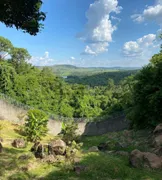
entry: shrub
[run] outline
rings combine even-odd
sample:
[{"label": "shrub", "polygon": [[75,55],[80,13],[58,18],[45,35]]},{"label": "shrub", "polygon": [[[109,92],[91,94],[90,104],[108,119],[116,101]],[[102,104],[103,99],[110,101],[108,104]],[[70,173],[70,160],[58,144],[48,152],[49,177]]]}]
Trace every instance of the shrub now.
[{"label": "shrub", "polygon": [[67,123],[63,122],[62,124],[62,128],[61,133],[63,135],[62,139],[68,144],[72,142],[73,141],[77,141],[79,136],[77,135],[76,131],[78,128],[78,124],[76,123],[72,120],[73,121],[65,122]]},{"label": "shrub", "polygon": [[47,115],[43,112],[39,110],[29,110],[27,114],[28,117],[26,118],[25,129],[25,133],[27,137],[27,140],[30,141],[35,142],[41,139],[42,136],[46,135],[47,131],[47,125],[48,119]]}]

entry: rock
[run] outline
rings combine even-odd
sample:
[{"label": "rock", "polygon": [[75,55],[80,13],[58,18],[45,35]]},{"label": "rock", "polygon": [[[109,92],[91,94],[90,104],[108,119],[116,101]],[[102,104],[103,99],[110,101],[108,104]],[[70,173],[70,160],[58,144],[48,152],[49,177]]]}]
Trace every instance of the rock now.
[{"label": "rock", "polygon": [[64,141],[60,140],[56,140],[52,142],[48,145],[48,151],[49,155],[64,155],[66,150],[66,143]]},{"label": "rock", "polygon": [[155,154],[148,152],[140,152],[139,150],[135,150],[131,152],[130,157],[130,162],[133,167],[139,168],[143,167],[141,168],[157,169],[160,169],[162,166],[162,162],[160,157],[159,157]]},{"label": "rock", "polygon": [[155,137],[153,142],[153,146],[158,147],[162,146],[162,135],[159,135]]},{"label": "rock", "polygon": [[116,151],[115,154],[118,155],[129,157],[129,153],[125,151]]},{"label": "rock", "polygon": [[43,162],[52,163],[54,163],[58,160],[53,156],[55,155],[48,155],[44,157]]},{"label": "rock", "polygon": [[158,169],[160,169],[162,166],[161,158],[160,158],[155,154],[148,152],[144,153],[144,155],[143,160],[144,158],[144,163],[143,163],[145,168]]},{"label": "rock", "polygon": [[98,152],[99,150],[97,146],[92,146],[94,147],[90,147],[88,151],[91,152]]},{"label": "rock", "polygon": [[101,151],[107,151],[109,148],[107,143],[101,143],[98,145],[98,149]]},{"label": "rock", "polygon": [[31,152],[36,152],[38,147],[40,143],[41,142],[38,142],[34,143],[34,144],[31,149]]},{"label": "rock", "polygon": [[26,146],[26,144],[25,140],[21,138],[22,139],[16,139],[12,142],[12,146],[16,148],[25,148]]},{"label": "rock", "polygon": [[162,147],[160,147],[156,149],[153,151],[157,156],[162,156]]},{"label": "rock", "polygon": [[0,153],[4,152],[3,151],[3,147],[0,141]]},{"label": "rock", "polygon": [[154,136],[162,135],[162,123],[157,126],[156,127],[154,131],[153,132]]},{"label": "rock", "polygon": [[36,158],[41,158],[41,160],[44,156],[44,148],[42,144],[39,144],[39,147],[38,145],[37,149],[34,154]]},{"label": "rock", "polygon": [[134,167],[138,168],[143,166],[143,153],[136,149],[137,150],[133,150],[130,155],[130,164]]},{"label": "rock", "polygon": [[85,172],[87,170],[87,166],[81,165],[76,165],[75,167],[74,165],[74,170],[78,175],[82,172]]}]

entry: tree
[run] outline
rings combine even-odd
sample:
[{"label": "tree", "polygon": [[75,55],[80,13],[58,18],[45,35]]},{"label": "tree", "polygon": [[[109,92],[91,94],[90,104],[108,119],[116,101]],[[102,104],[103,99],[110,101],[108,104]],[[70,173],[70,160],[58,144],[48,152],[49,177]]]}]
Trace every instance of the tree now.
[{"label": "tree", "polygon": [[24,33],[25,32],[26,32],[32,35],[35,35],[41,30],[39,29],[43,28],[43,23],[42,25],[41,21],[44,21],[46,17],[45,13],[40,10],[41,7],[43,3],[42,0],[1,0],[0,3],[0,21],[6,25],[7,27],[11,27],[15,26],[18,29],[22,29]]},{"label": "tree", "polygon": [[35,142],[39,140],[45,135],[46,135],[47,131],[47,127],[48,119],[47,115],[43,112],[39,110],[29,110],[28,113],[28,118],[26,119],[25,128],[25,132],[28,140],[32,142]]},{"label": "tree", "polygon": [[7,39],[1,36],[0,37],[0,59],[3,59],[10,54],[12,47],[13,47],[11,42]]},{"label": "tree", "polygon": [[11,54],[11,61],[10,61],[13,65],[14,66],[17,73],[24,73],[24,69],[27,73],[30,68],[31,68],[30,64],[27,63],[27,62],[31,57],[27,50],[23,48],[17,48],[13,47],[10,54]]},{"label": "tree", "polygon": [[128,118],[132,121],[133,125],[139,128],[153,127],[160,123],[162,118],[162,61],[159,61],[159,56],[154,56],[153,58],[155,63],[151,63],[143,68],[135,77],[136,83],[134,84],[132,96],[132,106],[128,114]]}]

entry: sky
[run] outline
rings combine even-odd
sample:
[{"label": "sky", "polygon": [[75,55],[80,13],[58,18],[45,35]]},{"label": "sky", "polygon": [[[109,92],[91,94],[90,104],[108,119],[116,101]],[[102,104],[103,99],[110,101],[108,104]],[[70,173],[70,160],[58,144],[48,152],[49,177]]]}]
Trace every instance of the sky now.
[{"label": "sky", "polygon": [[14,46],[26,48],[28,50],[32,57],[29,61],[31,64],[39,66],[47,66],[59,64],[68,64],[86,67],[112,67],[116,66],[127,67],[140,67],[148,64],[152,55],[159,52],[161,40],[158,38],[161,31],[162,21],[162,0],[84,0],[43,0],[44,2],[42,7],[42,11],[46,12],[47,17],[44,23],[44,29],[36,36],[32,36],[26,33],[24,33],[20,30],[18,31],[14,28],[8,28],[4,25],[0,23],[0,36],[7,38],[12,42]]}]

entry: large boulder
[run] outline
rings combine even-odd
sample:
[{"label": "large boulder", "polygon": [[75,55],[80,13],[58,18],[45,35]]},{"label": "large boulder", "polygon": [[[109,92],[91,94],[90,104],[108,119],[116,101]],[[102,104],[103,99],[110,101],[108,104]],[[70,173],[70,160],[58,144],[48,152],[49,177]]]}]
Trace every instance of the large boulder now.
[{"label": "large boulder", "polygon": [[48,146],[48,151],[49,155],[64,155],[66,150],[66,143],[64,141],[60,140],[54,140],[56,141],[52,141]]},{"label": "large boulder", "polygon": [[12,142],[12,146],[16,148],[25,148],[26,147],[26,143],[24,139],[20,138],[21,139],[16,139]]},{"label": "large boulder", "polygon": [[155,137],[154,136],[153,145],[155,147],[162,147],[162,134],[160,135],[159,135]]},{"label": "large boulder", "polygon": [[160,157],[159,157],[155,154],[148,152],[140,152],[139,150],[135,150],[131,152],[130,157],[130,164],[134,167],[139,168],[143,167],[141,168],[157,169],[160,169],[162,166],[162,162]]},{"label": "large boulder", "polygon": [[162,123],[158,125],[157,125],[154,131],[153,132],[154,136],[162,135]]},{"label": "large boulder", "polygon": [[160,158],[155,154],[149,152],[145,152],[147,153],[144,153],[143,159],[144,163],[143,163],[145,168],[156,169],[160,169],[162,166],[161,158]]},{"label": "large boulder", "polygon": [[138,168],[143,166],[143,153],[136,149],[137,150],[133,150],[130,155],[130,164],[134,167]]}]

